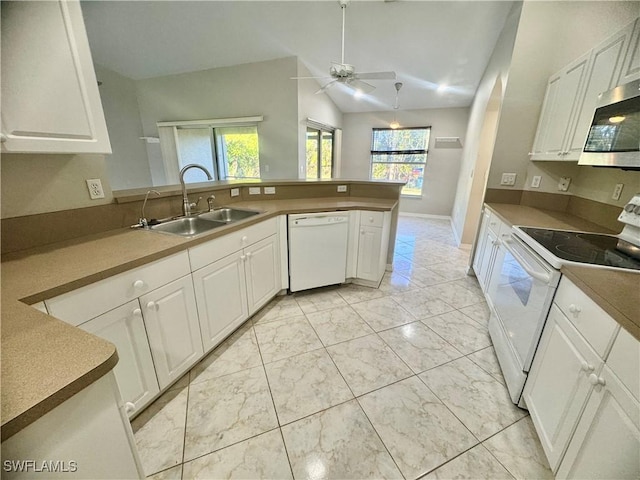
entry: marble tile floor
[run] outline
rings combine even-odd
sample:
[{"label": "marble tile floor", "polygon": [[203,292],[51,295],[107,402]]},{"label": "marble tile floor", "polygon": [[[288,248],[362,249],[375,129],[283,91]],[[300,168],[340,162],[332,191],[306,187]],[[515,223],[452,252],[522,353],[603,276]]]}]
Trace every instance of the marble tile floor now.
[{"label": "marble tile floor", "polygon": [[475,278],[465,275],[469,252],[456,247],[448,221],[400,216],[393,273],[386,273],[379,290],[352,285],[324,288],[276,298],[242,326],[134,420],[132,426],[146,474],[152,479],[284,478],[337,479],[422,478],[553,479],[528,413],[511,404],[487,330],[488,310]]}]

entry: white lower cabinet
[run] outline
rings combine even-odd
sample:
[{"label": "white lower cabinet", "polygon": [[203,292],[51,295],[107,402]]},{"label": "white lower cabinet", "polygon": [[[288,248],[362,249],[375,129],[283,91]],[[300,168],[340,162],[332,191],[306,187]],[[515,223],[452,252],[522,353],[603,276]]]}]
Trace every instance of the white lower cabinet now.
[{"label": "white lower cabinet", "polygon": [[377,227],[371,227],[366,225],[361,227],[360,232],[356,277],[360,279],[374,281],[378,281],[379,272],[378,265],[381,252],[382,236],[382,229]]},{"label": "white lower cabinet", "polygon": [[245,260],[245,269],[247,285],[247,295],[249,316],[254,313],[276,295],[280,289],[279,274],[279,255],[278,253],[279,245],[276,234],[269,237],[258,242],[244,250]]},{"label": "white lower cabinet", "polygon": [[484,292],[487,289],[497,251],[500,243],[499,239],[503,234],[508,236],[510,231],[510,226],[500,220],[494,212],[485,207],[483,211],[482,221],[477,241],[477,245],[474,256],[473,263],[473,268],[479,283]]},{"label": "white lower cabinet", "polygon": [[590,347],[556,305],[553,305],[549,315],[523,395],[552,470],[556,471],[571,437],[573,430],[592,387],[589,381],[590,374],[600,371],[603,363],[597,354]]},{"label": "white lower cabinet", "polygon": [[367,211],[358,211],[354,216],[350,216],[349,236],[346,269],[347,277],[352,277],[352,283],[373,287],[377,287],[382,279],[386,268],[390,232],[391,212]]},{"label": "white lower cabinet", "polygon": [[88,332],[112,342],[116,346],[119,358],[118,363],[114,369],[115,376],[122,396],[125,402],[134,404],[134,408],[126,410],[131,415],[135,413],[150,401],[159,391],[159,387],[155,372],[142,314],[138,300],[134,300],[83,324],[79,327]]},{"label": "white lower cabinet", "polygon": [[599,375],[591,374],[590,380],[595,387],[584,410],[557,474],[558,479],[598,479],[637,480],[640,476],[640,405],[607,365]]},{"label": "white lower cabinet", "polygon": [[164,388],[176,380],[202,357],[203,349],[193,284],[191,276],[188,275],[155,290],[145,295],[140,298],[148,336],[157,376],[160,388]]},{"label": "white lower cabinet", "polygon": [[248,317],[247,294],[243,253],[239,251],[192,273],[203,343],[205,352],[212,349]]}]

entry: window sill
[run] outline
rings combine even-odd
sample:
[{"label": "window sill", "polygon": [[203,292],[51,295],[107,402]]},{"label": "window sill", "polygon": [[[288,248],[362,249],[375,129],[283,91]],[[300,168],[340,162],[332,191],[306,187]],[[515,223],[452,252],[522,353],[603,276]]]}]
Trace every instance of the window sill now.
[{"label": "window sill", "polygon": [[423,197],[423,195],[402,195],[401,193],[400,198],[403,199],[412,199],[421,200]]}]

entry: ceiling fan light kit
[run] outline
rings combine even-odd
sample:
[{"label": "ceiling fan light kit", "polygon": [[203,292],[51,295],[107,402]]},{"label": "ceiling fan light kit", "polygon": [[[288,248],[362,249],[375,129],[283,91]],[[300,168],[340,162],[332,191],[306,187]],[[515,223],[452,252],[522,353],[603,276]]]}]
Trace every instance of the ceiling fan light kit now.
[{"label": "ceiling fan light kit", "polygon": [[393,121],[389,125],[391,129],[397,129],[401,126],[397,120],[397,111],[399,107],[399,92],[403,85],[403,83],[399,82],[395,82],[394,86],[396,90],[396,95],[394,109],[394,117]]},{"label": "ceiling fan light kit", "polygon": [[300,80],[305,79],[333,79],[314,93],[318,94],[323,93],[337,83],[341,83],[354,90],[354,93],[363,94],[368,94],[374,91],[376,87],[362,80],[396,80],[396,73],[392,71],[380,72],[357,73],[353,65],[345,63],[345,30],[346,8],[350,0],[338,0],[342,11],[342,40],[341,45],[342,49],[341,62],[332,62],[329,71],[329,77],[292,77],[292,79]]}]

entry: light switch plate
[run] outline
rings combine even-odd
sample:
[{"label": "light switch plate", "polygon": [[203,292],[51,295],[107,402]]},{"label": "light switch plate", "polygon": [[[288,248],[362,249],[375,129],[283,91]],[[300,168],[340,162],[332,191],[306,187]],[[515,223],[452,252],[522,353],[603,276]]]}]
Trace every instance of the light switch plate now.
[{"label": "light switch plate", "polygon": [[105,197],[102,185],[100,179],[87,179],[86,181],[90,196],[91,199],[100,199]]},{"label": "light switch plate", "polygon": [[249,187],[249,195],[259,195],[261,192],[261,188],[259,187]]},{"label": "light switch plate", "polygon": [[230,192],[230,196],[233,197],[239,196],[240,194],[239,188],[232,188]]},{"label": "light switch plate", "polygon": [[272,186],[268,187],[264,187],[263,190],[264,194],[275,194],[276,192],[276,188],[275,186]]},{"label": "light switch plate", "polygon": [[508,186],[514,186],[516,182],[517,174],[515,173],[503,173],[502,176],[501,181],[501,185]]},{"label": "light switch plate", "polygon": [[541,183],[541,176],[539,175],[535,175],[537,176],[534,176],[531,183],[531,187],[534,188],[539,188]]},{"label": "light switch plate", "polygon": [[571,181],[571,177],[561,177],[558,184],[558,190],[567,192]]},{"label": "light switch plate", "polygon": [[347,186],[345,185],[338,185],[337,188],[337,192],[347,192]]},{"label": "light switch plate", "polygon": [[619,200],[624,186],[625,185],[621,183],[617,183],[615,187],[611,198],[614,200]]}]

